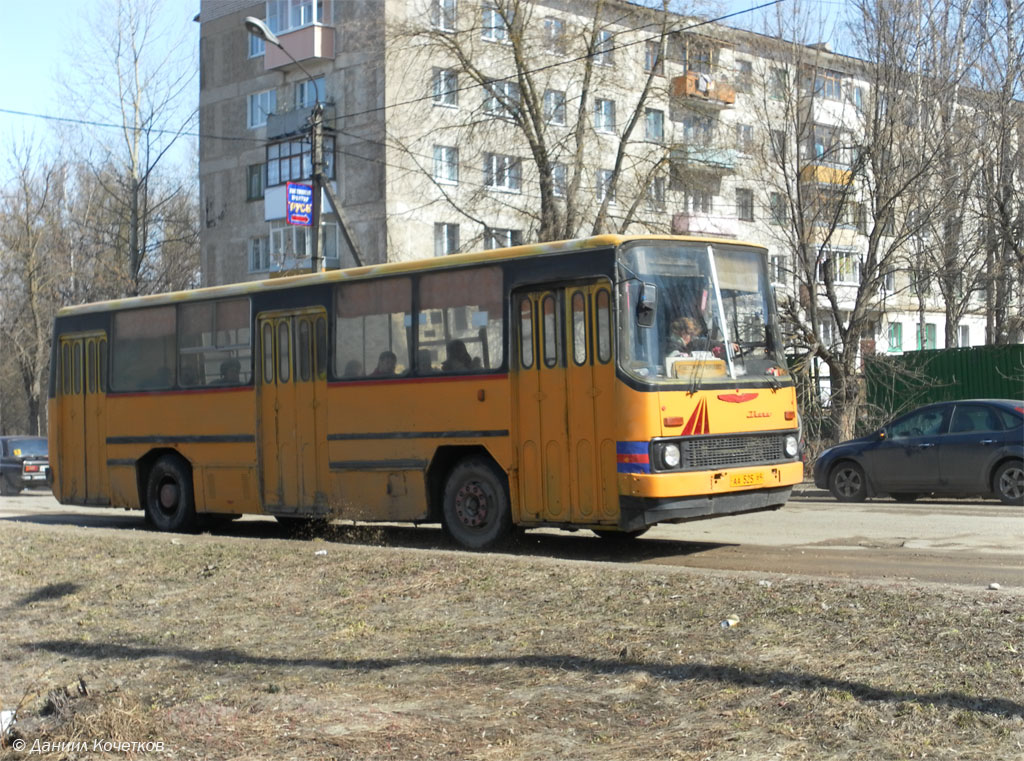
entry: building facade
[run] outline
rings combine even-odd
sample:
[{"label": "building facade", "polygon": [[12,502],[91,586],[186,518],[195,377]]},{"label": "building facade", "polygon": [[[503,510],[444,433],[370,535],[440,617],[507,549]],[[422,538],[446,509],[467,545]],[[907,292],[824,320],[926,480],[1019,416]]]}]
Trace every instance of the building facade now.
[{"label": "building facade", "polygon": [[[327,172],[363,264],[413,259],[560,237],[578,237],[597,232],[709,234],[767,245],[777,291],[806,301],[808,288],[792,252],[807,247],[840,304],[858,298],[870,233],[868,205],[852,178],[852,143],[872,94],[863,62],[830,53],[825,46],[801,47],[798,62],[786,42],[621,3],[488,0],[266,0],[204,0],[201,7],[200,173],[203,219],[201,249],[203,282],[211,285],[310,269],[310,229],[285,224],[285,184],[311,176],[308,116],[317,100],[325,102]],[[945,313],[935,289],[917,282],[911,258],[887,266],[873,285],[873,351],[895,351],[945,347]],[[356,260],[339,233],[340,220],[324,201],[324,257],[328,268],[352,266]],[[980,290],[955,328],[961,347],[986,343],[985,295]],[[794,245],[792,207],[796,187],[813,189],[815,215]],[[287,53],[247,32],[246,16],[264,19]],[[837,326],[829,318],[818,326],[821,342],[833,340]]]}]

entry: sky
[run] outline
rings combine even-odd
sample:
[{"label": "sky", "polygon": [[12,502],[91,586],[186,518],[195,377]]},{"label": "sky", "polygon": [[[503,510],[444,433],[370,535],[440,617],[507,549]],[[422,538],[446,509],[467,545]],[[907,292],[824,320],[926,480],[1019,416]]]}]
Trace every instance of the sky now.
[{"label": "sky", "polygon": [[[75,53],[88,43],[89,16],[106,6],[106,0],[0,0],[0,27],[3,37],[0,47],[0,145],[6,146],[0,152],[0,179],[9,174],[9,146],[56,139],[52,123],[47,120],[10,114],[3,111],[15,111],[81,119],[85,114],[69,113],[61,97],[61,83],[73,69]],[[199,9],[199,0],[158,0],[161,18],[177,32],[185,33],[198,47],[199,25],[192,21]],[[195,89],[195,106],[198,102],[198,80]]]}]

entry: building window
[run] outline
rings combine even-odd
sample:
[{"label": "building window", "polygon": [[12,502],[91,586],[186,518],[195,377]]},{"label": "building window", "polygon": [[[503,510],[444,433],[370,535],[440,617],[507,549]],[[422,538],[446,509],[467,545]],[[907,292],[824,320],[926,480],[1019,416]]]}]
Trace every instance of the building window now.
[{"label": "building window", "polygon": [[458,184],[458,149],[454,147],[435,145],[433,151],[433,177],[437,183],[454,185]]},{"label": "building window", "polygon": [[664,138],[664,111],[648,108],[645,111],[645,139],[652,142],[663,142]]},{"label": "building window", "polygon": [[430,20],[433,28],[444,31],[455,31],[456,27],[456,0],[430,0]]},{"label": "building window", "polygon": [[[301,138],[267,146],[267,186],[272,187],[291,181],[296,181],[312,178],[312,168],[309,141]],[[334,149],[335,145],[333,136],[324,136],[324,159],[326,177],[334,179]]]},{"label": "building window", "polygon": [[683,122],[683,131],[687,142],[703,145],[709,145],[713,141],[716,124],[716,120],[711,116],[705,115],[689,114],[684,117]]},{"label": "building window", "polygon": [[508,80],[495,80],[488,82],[484,85],[485,90],[484,109],[487,113],[498,118],[512,119],[519,109],[520,97],[519,84]]},{"label": "building window", "polygon": [[770,83],[769,87],[770,97],[774,99],[781,100],[786,98],[788,91],[788,73],[786,69],[782,68],[772,68],[770,71]]},{"label": "building window", "polygon": [[459,241],[459,225],[450,223],[435,223],[434,228],[434,256],[444,256],[458,253],[460,244]]},{"label": "building window", "polygon": [[735,86],[737,92],[744,93],[751,93],[753,85],[753,69],[751,61],[743,60],[736,60],[737,70]]},{"label": "building window", "polygon": [[615,133],[615,103],[613,100],[597,98],[594,103],[594,113],[595,129],[600,132]]},{"label": "building window", "polygon": [[265,54],[265,41],[260,37],[250,33],[248,41],[248,57],[253,58],[261,56]]},{"label": "building window", "polygon": [[453,107],[458,107],[458,82],[457,73],[453,70],[448,69],[434,68],[432,76],[432,88],[433,104],[442,106]]},{"label": "building window", "polygon": [[753,190],[745,188],[738,188],[736,191],[737,213],[739,219],[743,221],[754,221],[754,207]]},{"label": "building window", "polygon": [[771,143],[774,159],[780,165],[785,163],[788,155],[787,147],[788,143],[786,132],[782,130],[771,130]]},{"label": "building window", "polygon": [[565,126],[566,122],[566,97],[564,91],[552,90],[550,89],[545,91],[543,104],[545,121],[550,124],[560,126]]},{"label": "building window", "polygon": [[281,34],[296,29],[323,22],[323,0],[267,0],[267,15],[266,22],[271,31],[277,34]]},{"label": "building window", "polygon": [[857,232],[863,235],[867,234],[868,221],[867,208],[865,204],[861,203],[856,203],[853,208],[854,214],[854,222]]},{"label": "building window", "polygon": [[[297,258],[305,258],[310,256],[312,251],[312,227],[288,225],[283,221],[272,221],[270,232],[270,252],[272,256],[282,260],[286,257]],[[323,249],[319,255],[325,259],[338,259],[338,224],[331,222],[322,222]]]},{"label": "building window", "polygon": [[895,271],[890,269],[883,274],[883,282],[882,286],[885,293],[895,293]]},{"label": "building window", "polygon": [[548,52],[561,55],[565,54],[567,47],[567,40],[565,32],[565,25],[562,19],[554,17],[548,17],[544,19],[544,40],[545,48]]},{"label": "building window", "polygon": [[710,76],[717,61],[717,50],[705,40],[690,38],[686,42],[687,69],[692,71]]},{"label": "building window", "polygon": [[247,200],[258,200],[264,198],[267,176],[265,163],[251,165],[247,167]]},{"label": "building window", "polygon": [[769,258],[769,268],[770,282],[775,283],[782,284],[786,282],[787,264],[785,255],[773,254]]},{"label": "building window", "polygon": [[615,204],[615,195],[613,183],[614,174],[614,170],[608,169],[598,169],[596,173],[596,197],[599,202],[604,202],[606,197],[611,204]]},{"label": "building window", "polygon": [[553,194],[557,197],[566,197],[567,193],[567,166],[563,163],[553,163],[551,168],[552,176]]},{"label": "building window", "polygon": [[495,3],[485,0],[482,5],[482,38],[489,41],[504,42],[509,39],[509,27],[501,12]]},{"label": "building window", "polygon": [[687,192],[685,203],[685,209],[693,213],[704,214],[710,214],[713,209],[713,196],[709,191],[699,190],[692,190]]},{"label": "building window", "polygon": [[595,46],[594,60],[598,65],[609,66],[614,66],[614,36],[612,32],[608,30],[598,30]]},{"label": "building window", "polygon": [[656,211],[661,211],[665,209],[665,178],[661,176],[652,178],[647,187],[646,194],[646,201],[648,209]]},{"label": "building window", "polygon": [[326,100],[326,94],[324,77],[320,76],[311,81],[307,80],[295,83],[295,105],[296,109],[311,108],[318,102],[318,98],[322,102]]},{"label": "building window", "polygon": [[971,346],[970,337],[970,327],[966,324],[960,324],[958,327],[958,347],[967,347]]},{"label": "building window", "polygon": [[736,128],[737,143],[739,150],[745,153],[750,153],[754,146],[754,131],[752,125],[738,124]]},{"label": "building window", "polygon": [[834,282],[840,284],[855,285],[860,283],[861,277],[861,264],[859,256],[852,252],[840,252],[832,251],[824,260],[819,268],[819,280],[824,283],[826,272],[830,271]]},{"label": "building window", "polygon": [[264,272],[269,270],[271,265],[269,239],[268,235],[249,239],[249,272]]},{"label": "building window", "polygon": [[516,229],[494,228],[486,227],[484,237],[484,248],[489,250],[491,249],[522,245],[522,231]]},{"label": "building window", "polygon": [[645,42],[644,67],[644,72],[649,72],[653,71],[656,75],[664,75],[663,58],[660,41],[654,40],[649,40]]},{"label": "building window", "polygon": [[863,88],[859,86],[855,86],[853,89],[853,104],[858,111],[863,111],[864,105],[864,101]]},{"label": "building window", "polygon": [[831,100],[841,100],[842,96],[841,76],[838,72],[830,71],[823,71],[817,73],[815,77],[814,88],[814,93],[820,97]]},{"label": "building window", "polygon": [[787,220],[788,214],[786,199],[782,193],[772,192],[769,197],[772,222],[776,224],[785,224]]},{"label": "building window", "polygon": [[247,122],[247,127],[251,129],[265,126],[267,121],[267,115],[276,111],[276,91],[272,89],[248,95]]},{"label": "building window", "polygon": [[925,323],[923,335],[924,340],[922,344],[922,332],[920,323],[916,324],[917,346],[918,350],[933,350],[937,348],[937,331],[935,323]]},{"label": "building window", "polygon": [[484,153],[484,184],[487,188],[509,192],[519,192],[521,187],[521,163],[519,159],[512,156],[489,153]]},{"label": "building window", "polygon": [[902,323],[894,322],[896,323],[889,323],[888,330],[888,351],[902,351],[903,347],[903,338]]}]

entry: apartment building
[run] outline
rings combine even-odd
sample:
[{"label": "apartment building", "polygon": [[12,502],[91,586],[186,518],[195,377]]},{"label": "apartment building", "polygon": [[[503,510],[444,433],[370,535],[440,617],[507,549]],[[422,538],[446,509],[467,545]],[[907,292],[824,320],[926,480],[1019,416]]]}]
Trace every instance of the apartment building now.
[{"label": "apartment building", "polygon": [[[825,45],[806,48],[812,68],[787,63],[787,44],[764,36],[661,14],[630,3],[609,1],[596,16],[595,5],[544,0],[519,3],[513,18],[507,0],[266,0],[202,0],[201,13],[200,173],[203,221],[201,247],[203,282],[212,285],[310,269],[310,228],[285,224],[285,184],[311,177],[308,118],[317,99],[325,103],[327,174],[364,263],[406,260],[534,241],[546,230],[559,229],[576,238],[597,231],[708,234],[752,241],[768,246],[773,278],[781,292],[797,294],[784,179],[775,182],[769,166],[792,154],[804,158],[798,181],[814,188],[823,215],[832,215],[822,267],[830,266],[840,300],[852,300],[860,283],[867,229],[866,212],[850,185],[848,140],[870,93],[861,62],[830,53]],[[944,347],[945,318],[934,293],[921,302],[912,286],[912,272],[893,268],[878,286],[875,351]],[[324,256],[328,269],[355,263],[325,198]],[[961,346],[986,342],[981,301],[956,327]],[[265,20],[287,53],[249,33],[243,24],[247,15]],[[783,127],[795,88],[806,128],[799,135]],[[836,328],[826,322],[821,329],[824,342]]]}]

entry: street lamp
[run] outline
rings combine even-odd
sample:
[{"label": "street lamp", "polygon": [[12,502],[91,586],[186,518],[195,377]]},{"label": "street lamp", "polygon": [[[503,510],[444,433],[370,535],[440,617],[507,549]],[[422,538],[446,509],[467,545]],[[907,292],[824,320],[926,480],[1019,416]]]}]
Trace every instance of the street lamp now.
[{"label": "street lamp", "polygon": [[[310,118],[311,158],[313,187],[312,208],[312,236],[311,269],[314,273],[321,271],[321,241],[322,189],[326,186],[323,163],[323,104],[320,99],[319,86],[316,80],[299,61],[293,57],[263,20],[251,16],[244,19],[244,25],[249,32],[283,51],[307,77],[313,85],[316,99]],[[334,203],[333,193],[328,191],[333,205]]]}]

